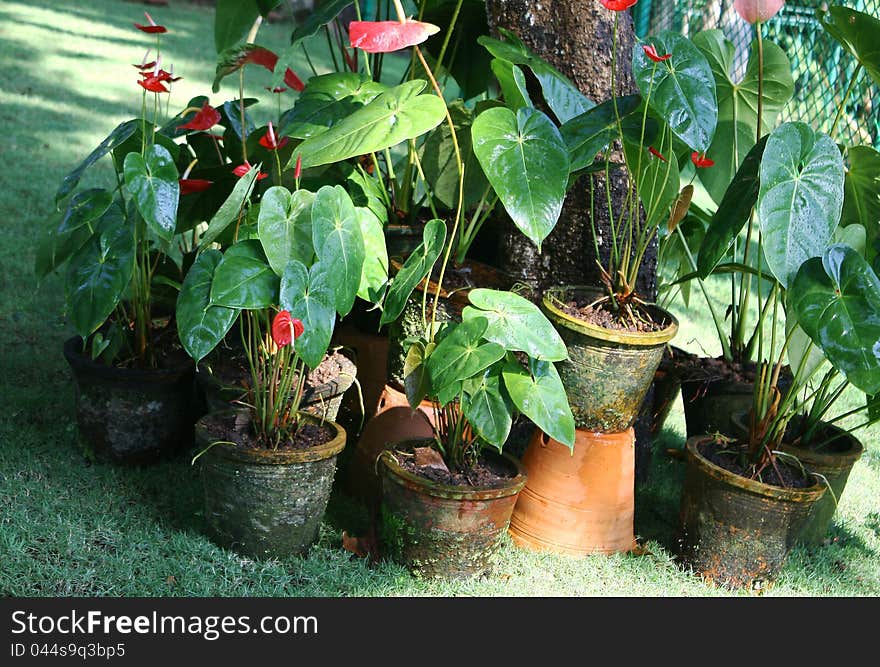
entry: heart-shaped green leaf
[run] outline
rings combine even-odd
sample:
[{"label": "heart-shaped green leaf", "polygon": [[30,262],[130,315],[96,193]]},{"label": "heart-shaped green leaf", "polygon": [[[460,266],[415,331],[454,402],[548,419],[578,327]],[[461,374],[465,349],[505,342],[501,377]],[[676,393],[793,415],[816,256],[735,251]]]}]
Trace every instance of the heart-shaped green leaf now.
[{"label": "heart-shaped green leaf", "polygon": [[369,208],[357,207],[356,212],[364,243],[365,255],[362,272],[357,294],[363,300],[373,303],[379,303],[389,276],[389,263],[383,226],[381,222]]},{"label": "heart-shaped green leaf", "polygon": [[761,180],[758,201],[758,212],[763,239],[764,254],[771,271],[785,288],[806,259],[820,256],[827,246],[839,222],[843,203],[844,169],[842,157],[836,144],[826,135],[818,133],[803,123],[785,123],[775,130],[768,139],[761,164]]},{"label": "heart-shaped green leaf", "polygon": [[279,279],[270,266],[259,241],[251,239],[237,242],[227,250],[215,270],[211,290],[210,301],[211,305],[253,310],[266,308],[278,302]]},{"label": "heart-shaped green leaf", "polygon": [[568,150],[558,129],[546,115],[536,109],[522,108],[515,113],[503,107],[486,110],[473,122],[472,133],[473,149],[485,174],[514,223],[540,250],[542,242],[554,228],[558,220],[566,192],[570,167]]},{"label": "heart-shaped green leaf", "polygon": [[259,169],[259,165],[252,168],[242,177],[237,182],[229,196],[219,208],[210,221],[207,229],[200,239],[200,247],[205,248],[219,237],[233,221],[239,220],[243,207],[249,198],[255,184]]},{"label": "heart-shaped green leaf", "polygon": [[568,358],[566,346],[553,326],[537,306],[521,296],[512,292],[478,288],[470,291],[468,297],[472,306],[465,307],[462,320],[466,321],[476,318],[485,318],[489,324],[483,335],[483,339],[500,344],[508,351],[521,351],[533,358],[554,361],[560,361]]},{"label": "heart-shaped green leaf", "polygon": [[796,274],[789,295],[792,307],[803,330],[822,350],[833,366],[842,372],[853,385],[870,395],[880,393],[880,281],[868,263],[853,249],[843,245],[833,245],[819,258],[808,259]]},{"label": "heart-shaped green leaf", "polygon": [[880,235],[880,152],[869,146],[858,146],[848,149],[847,153],[849,164],[845,179],[845,190],[842,220],[844,224],[859,223],[868,232],[869,244],[867,257],[870,262],[877,255],[876,243]]},{"label": "heart-shaped green leaf", "polygon": [[365,258],[365,247],[359,218],[351,198],[342,186],[323,186],[317,193],[312,209],[312,220],[313,242],[317,256],[325,265],[333,267],[334,274],[335,308],[342,317],[350,312],[360,286]]},{"label": "heart-shaped green leaf", "polygon": [[880,41],[878,37],[880,33],[880,20],[873,16],[844,6],[831,6],[826,13],[821,9],[817,9],[817,17],[827,32],[861,63],[876,85],[880,85]]},{"label": "heart-shaped green leaf", "polygon": [[113,201],[113,194],[103,189],[90,189],[78,193],[71,198],[62,220],[57,229],[58,234],[68,234],[83,226],[88,226],[91,231],[93,228],[92,223],[101,217],[107,210]]},{"label": "heart-shaped green leaf", "polygon": [[[693,42],[708,59],[716,84],[719,124],[707,154],[716,162],[713,168],[700,171],[700,179],[716,202],[721,201],[728,186],[748,152],[755,144],[757,133],[757,119],[759,80],[759,58],[757,41],[752,43],[747,69],[744,75],[736,76],[742,70],[737,61],[735,45],[725,38],[722,30],[707,30],[693,37]],[[782,110],[794,94],[794,83],[789,60],[782,49],[771,41],[765,41],[763,45],[763,81],[762,136],[772,131]]]},{"label": "heart-shaped green leaf", "polygon": [[618,120],[625,139],[635,144],[650,145],[657,133],[657,123],[648,117],[645,122],[645,135],[642,139],[642,129],[641,96],[631,95],[607,101],[568,121],[560,128],[560,132],[569,150],[571,162],[571,171],[578,171],[592,165],[598,154],[606,149],[608,145],[619,137]]},{"label": "heart-shaped green leaf", "polygon": [[311,265],[314,254],[312,235],[311,210],[316,195],[306,190],[298,190],[292,194],[284,187],[274,186],[265,192],[261,200],[258,219],[258,234],[270,265],[277,275],[281,275],[291,259],[295,259],[307,265]]},{"label": "heart-shaped green leaf", "polygon": [[214,23],[215,48],[218,53],[238,43],[249,31],[260,14],[260,9],[255,0],[217,0]]},{"label": "heart-shaped green leaf", "polygon": [[211,352],[225,336],[238,316],[239,310],[222,306],[211,305],[210,296],[215,270],[224,257],[219,250],[209,249],[199,255],[188,271],[177,300],[176,309],[176,321],[179,338],[185,350],[197,363]]},{"label": "heart-shaped green leaf", "polygon": [[60,212],[51,223],[40,230],[40,235],[37,245],[35,256],[34,268],[36,276],[41,279],[59,267],[78,251],[93,235],[93,231],[84,226],[72,232],[62,234],[57,231],[58,220],[61,216]]},{"label": "heart-shaped green leaf", "polygon": [[303,169],[341,161],[361,155],[380,151],[421,135],[436,127],[445,117],[445,104],[433,93],[421,94],[427,83],[420,80],[413,80],[382,93],[365,106],[355,111],[335,124],[328,130],[306,140],[295,149],[290,161],[291,166],[301,156]]},{"label": "heart-shaped green leaf", "polygon": [[418,284],[428,276],[443,250],[446,238],[446,224],[441,220],[435,219],[428,222],[423,231],[423,241],[412,252],[394,278],[385,300],[381,321],[382,325],[395,321],[402,312],[410,295]]},{"label": "heart-shaped green leaf", "polygon": [[506,442],[511,430],[514,407],[501,380],[501,369],[499,365],[490,369],[472,382],[465,383],[465,390],[462,405],[462,410],[469,423],[481,438],[501,451]]},{"label": "heart-shaped green leaf", "polygon": [[488,325],[486,318],[476,317],[468,321],[453,325],[452,331],[439,343],[431,355],[427,358],[426,367],[430,377],[432,394],[436,395],[448,387],[476,375],[504,357],[505,349],[496,343],[487,343],[482,341],[482,336]]},{"label": "heart-shaped green leaf", "polygon": [[123,143],[136,132],[141,122],[138,118],[120,124],[73,170],[64,178],[55,196],[56,203],[68,196],[76,187],[85,171],[101,158]]},{"label": "heart-shaped green leaf", "polygon": [[334,305],[335,292],[332,286],[332,275],[333,267],[317,261],[309,270],[300,262],[292,259],[282,276],[280,290],[280,306],[290,312],[292,317],[302,320],[304,332],[294,343],[296,351],[307,365],[314,369],[321,363],[328,349],[332,336],[336,318],[336,313]]},{"label": "heart-shaped green leaf", "polygon": [[528,93],[525,75],[520,67],[506,60],[495,58],[491,61],[490,67],[498,82],[505,105],[514,111],[524,107],[532,107],[533,105]]},{"label": "heart-shaped green leaf", "polygon": [[575,423],[562,382],[553,363],[548,361],[533,361],[528,370],[515,360],[509,360],[505,365],[503,371],[504,384],[515,406],[538,426],[547,435],[570,448],[574,447],[575,431]]},{"label": "heart-shaped green leaf", "polygon": [[76,253],[69,261],[66,284],[70,319],[77,333],[84,338],[91,334],[103,324],[116,307],[131,282],[135,250],[134,237],[119,206],[112,206],[107,210],[97,226],[96,233]]},{"label": "heart-shaped green leaf", "polygon": [[665,31],[647,39],[646,43],[653,45],[659,54],[671,54],[671,58],[665,62],[655,63],[648,58],[640,44],[634,45],[633,72],[642,95],[667,123],[674,133],[691,148],[702,153],[708,151],[711,145],[718,119],[718,107],[716,99],[716,86],[712,71],[704,55],[690,40],[678,33]]},{"label": "heart-shaped green leaf", "polygon": [[150,228],[161,240],[169,242],[175,233],[179,195],[178,172],[171,155],[164,147],[154,144],[146,149],[144,157],[138,153],[130,153],[125,157],[123,170],[126,189],[136,204],[138,210]]},{"label": "heart-shaped green leaf", "polygon": [[712,272],[727,252],[748,220],[757,201],[760,185],[759,172],[768,137],[764,137],[749,152],[726,191],[719,207],[713,217],[699,250],[698,269],[700,277],[704,279]]},{"label": "heart-shaped green leaf", "polygon": [[421,341],[416,341],[409,348],[404,365],[404,386],[408,401],[413,410],[417,409],[422,401],[428,394],[430,390],[430,379],[425,364],[426,360],[437,346],[432,342],[426,344]]},{"label": "heart-shaped green leaf", "polygon": [[322,133],[344,118],[371,101],[389,88],[385,85],[374,81],[362,74],[347,72],[327,74],[311,78],[292,109],[284,114],[280,124],[281,134],[302,139],[306,139]]}]

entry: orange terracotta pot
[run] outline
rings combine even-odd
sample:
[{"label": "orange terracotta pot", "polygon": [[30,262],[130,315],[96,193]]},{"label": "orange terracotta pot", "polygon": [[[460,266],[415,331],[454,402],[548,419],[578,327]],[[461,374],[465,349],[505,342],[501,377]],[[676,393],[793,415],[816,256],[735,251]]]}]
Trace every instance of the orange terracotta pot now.
[{"label": "orange terracotta pot", "polygon": [[634,508],[634,432],[632,428],[624,432],[606,434],[577,430],[574,452],[537,429],[521,462],[527,473],[527,483],[520,495],[511,520],[510,533],[514,543],[531,550],[581,556],[592,554],[607,554],[630,551],[635,545],[633,528]]},{"label": "orange terracotta pot", "polygon": [[434,411],[430,401],[423,401],[418,410],[412,410],[404,393],[387,384],[379,398],[375,415],[370,418],[361,434],[346,478],[347,488],[350,494],[369,503],[379,502],[380,494],[380,485],[376,462],[383,451],[393,444],[414,439],[432,438],[433,434]]}]

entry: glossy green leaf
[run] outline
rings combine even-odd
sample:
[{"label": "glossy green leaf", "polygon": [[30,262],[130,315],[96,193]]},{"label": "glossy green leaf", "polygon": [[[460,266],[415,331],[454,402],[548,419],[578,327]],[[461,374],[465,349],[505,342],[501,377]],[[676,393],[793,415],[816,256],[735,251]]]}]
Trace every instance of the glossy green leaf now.
[{"label": "glossy green leaf", "polygon": [[255,240],[244,240],[236,243],[227,250],[215,270],[211,288],[210,301],[211,305],[253,310],[269,307],[278,302],[279,279],[270,266],[259,241]]},{"label": "glossy green leaf", "polygon": [[389,88],[383,84],[374,82],[364,75],[349,72],[327,74],[311,78],[292,109],[282,116],[280,134],[302,139],[306,139],[321,134],[341,120],[373,100],[380,94]]},{"label": "glossy green leaf", "polygon": [[140,124],[139,118],[121,123],[72,171],[64,178],[55,196],[56,203],[68,196],[77,186],[84,172],[101,158],[126,141],[138,128]]},{"label": "glossy green leaf", "polygon": [[185,350],[197,363],[211,352],[225,336],[239,315],[239,310],[222,306],[211,305],[210,297],[215,271],[224,256],[217,249],[209,249],[199,255],[187,273],[177,300],[176,309],[176,320],[178,335]]},{"label": "glossy green leaf", "polygon": [[847,153],[849,164],[845,179],[842,219],[843,224],[858,223],[867,231],[870,241],[867,257],[871,262],[877,253],[877,242],[880,237],[880,152],[869,146],[859,146],[848,149]]},{"label": "glossy green leaf", "polygon": [[543,97],[561,125],[592,108],[594,104],[590,99],[583,95],[573,83],[556,69],[525,46],[515,34],[502,28],[498,31],[505,37],[506,42],[486,36],[480,37],[477,41],[483,46],[496,58],[518,65],[528,66],[541,84]]},{"label": "glossy green leaf", "polygon": [[880,19],[865,13],[844,6],[833,6],[826,12],[821,9],[817,9],[817,17],[827,32],[861,63],[876,85],[880,85],[880,30]]},{"label": "glossy green leaf", "polygon": [[356,213],[364,243],[365,257],[357,295],[364,300],[374,304],[380,302],[389,276],[389,263],[383,225],[370,209],[357,206]]},{"label": "glossy green leaf", "polygon": [[607,101],[568,121],[560,129],[560,133],[568,148],[571,162],[571,171],[578,171],[592,165],[598,154],[619,137],[617,120],[619,115],[624,138],[636,144],[650,145],[657,133],[657,123],[650,118],[646,120],[644,141],[640,141],[642,137],[642,129],[641,96],[631,95]]},{"label": "glossy green leaf", "polygon": [[57,214],[51,223],[42,228],[36,249],[34,267],[36,276],[41,279],[62,265],[86,243],[93,236],[93,231],[85,226],[68,233],[59,233],[57,229],[61,214]]},{"label": "glossy green leaf", "polygon": [[129,153],[124,159],[124,178],[126,190],[134,201],[139,212],[153,233],[162,240],[168,242],[172,239],[175,233],[179,195],[178,172],[171,155],[163,146],[155,144],[146,149],[144,157],[138,153]]},{"label": "glossy green leaf", "polygon": [[806,259],[820,256],[827,246],[839,222],[843,203],[844,169],[842,157],[836,144],[826,135],[816,132],[803,123],[786,123],[773,132],[768,139],[761,164],[761,180],[758,201],[758,215],[763,238],[763,251],[769,267],[778,281],[786,287]]},{"label": "glossy green leaf", "polygon": [[554,361],[560,361],[568,358],[566,346],[552,324],[535,304],[519,295],[512,292],[479,288],[469,291],[468,298],[472,305],[465,308],[463,312],[464,321],[476,318],[485,318],[488,322],[488,327],[483,335],[486,340],[500,344],[508,351],[521,351],[533,358]]},{"label": "glossy green leaf", "polygon": [[514,359],[505,364],[503,371],[504,384],[516,408],[529,418],[547,435],[570,448],[574,446],[575,432],[575,423],[562,382],[553,363],[548,361],[535,361],[531,363],[531,369],[527,369]]},{"label": "glossy green leaf", "polygon": [[472,132],[473,149],[485,174],[514,223],[540,249],[542,243],[557,223],[565,197],[570,165],[568,150],[557,128],[547,116],[536,109],[522,108],[515,113],[507,108],[501,107],[487,110],[480,114],[473,123]]},{"label": "glossy green leaf", "polygon": [[282,277],[280,287],[280,307],[289,311],[292,317],[302,320],[304,332],[294,343],[296,351],[310,368],[316,368],[322,361],[329,347],[336,319],[336,312],[334,304],[335,294],[332,284],[333,267],[317,261],[309,270],[298,260],[291,260]]},{"label": "glossy green leaf", "polygon": [[435,219],[428,222],[423,231],[423,241],[413,251],[396,274],[387,294],[381,319],[383,325],[394,321],[400,316],[411,294],[418,284],[428,276],[443,250],[447,232],[445,223],[441,220]]},{"label": "glossy green leaf", "polygon": [[674,133],[692,149],[701,152],[706,152],[710,148],[718,120],[718,105],[716,99],[716,85],[710,66],[702,52],[687,38],[675,32],[665,31],[647,39],[646,43],[655,46],[659,54],[672,54],[671,58],[665,62],[655,63],[646,56],[641,44],[635,44],[632,67],[635,78],[642,95],[667,123]]},{"label": "glossy green leaf", "polygon": [[880,393],[880,281],[868,263],[854,249],[841,245],[833,245],[819,258],[808,259],[796,274],[789,293],[790,301],[799,323],[808,336],[819,346],[833,366],[842,372],[853,385],[870,395]]},{"label": "glossy green leaf", "polygon": [[469,423],[481,438],[501,451],[511,431],[514,407],[502,382],[500,365],[490,369],[480,377],[471,382],[465,383],[465,390],[462,405],[462,410]]},{"label": "glossy green leaf", "polygon": [[752,148],[740,167],[722,199],[719,207],[713,217],[699,250],[698,267],[700,277],[704,279],[712,272],[728,251],[747,222],[758,199],[760,184],[759,172],[768,137],[763,137],[761,141]]},{"label": "glossy green leaf", "polygon": [[446,388],[476,375],[504,357],[505,349],[496,343],[487,343],[482,341],[482,336],[488,325],[488,321],[481,317],[477,317],[455,325],[451,332],[439,343],[431,355],[427,358],[426,367],[430,377],[432,394],[436,395]]},{"label": "glossy green leaf", "polygon": [[67,299],[70,320],[78,334],[84,338],[91,334],[103,324],[119,303],[130,283],[133,270],[135,249],[134,238],[119,206],[113,206],[107,210],[98,225],[95,233],[76,253],[69,261],[66,279]]},{"label": "glossy green leaf", "polygon": [[[736,57],[736,50],[733,43],[726,39],[722,30],[707,30],[693,37],[693,42],[708,59],[716,84],[719,123],[708,154],[715,162],[714,167],[700,171],[700,179],[716,202],[720,202],[728,186],[750,149],[755,145],[758,121],[759,59],[757,41],[752,42],[747,69],[743,75]],[[762,136],[772,131],[782,110],[793,96],[794,86],[790,62],[784,51],[771,41],[764,40],[763,83]]]},{"label": "glossy green leaf", "polygon": [[290,161],[291,165],[301,156],[303,169],[337,162],[361,155],[380,151],[421,135],[436,127],[445,117],[444,103],[433,93],[422,93],[427,83],[422,80],[409,81],[383,93],[367,104],[341,120],[326,131],[306,140],[295,149]]},{"label": "glossy green leaf", "polygon": [[491,61],[490,67],[498,82],[506,106],[514,111],[524,107],[532,107],[533,105],[528,93],[525,75],[520,67],[506,60],[495,58]]},{"label": "glossy green leaf", "polygon": [[259,170],[259,165],[253,168],[239,179],[229,196],[209,222],[208,227],[201,237],[199,243],[201,248],[205,248],[219,237],[233,221],[237,221],[242,213],[242,209],[252,192]]},{"label": "glossy green leaf", "polygon": [[261,12],[256,0],[216,0],[216,5],[214,25],[214,38],[216,51],[219,53],[235,45],[246,36]]},{"label": "glossy green leaf", "polygon": [[92,224],[104,214],[113,202],[113,194],[103,189],[90,189],[76,193],[69,201],[63,218],[57,229],[59,234],[68,234],[83,226],[88,226],[92,230]]},{"label": "glossy green leaf", "polygon": [[312,209],[312,222],[313,244],[319,260],[332,267],[334,272],[333,284],[335,295],[335,308],[342,317],[350,312],[360,286],[365,258],[365,246],[359,218],[351,198],[342,186],[323,186],[316,195]]},{"label": "glossy green leaf", "polygon": [[426,344],[421,341],[416,341],[410,347],[407,353],[404,364],[404,387],[408,402],[412,409],[416,410],[429,393],[430,389],[430,378],[425,363],[427,358],[437,346],[432,341]]},{"label": "glossy green leaf", "polygon": [[789,365],[793,372],[799,372],[803,381],[808,381],[816,375],[822,367],[828,363],[821,348],[813,343],[797,322],[797,318],[790,312],[786,318],[786,334],[788,342],[787,353]]},{"label": "glossy green leaf", "polygon": [[280,276],[292,258],[310,266],[314,254],[312,235],[311,211],[315,195],[307,190],[298,190],[292,194],[285,187],[273,186],[266,191],[261,200],[258,219],[258,235],[271,268]]}]

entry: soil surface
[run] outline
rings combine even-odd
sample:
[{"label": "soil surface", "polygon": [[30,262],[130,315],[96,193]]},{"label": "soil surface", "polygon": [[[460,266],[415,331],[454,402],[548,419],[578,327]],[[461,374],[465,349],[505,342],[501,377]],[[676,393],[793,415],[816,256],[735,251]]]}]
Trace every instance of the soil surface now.
[{"label": "soil surface", "polygon": [[[217,353],[210,355],[209,364],[214,378],[223,384],[231,386],[244,386],[249,382],[250,372],[244,351],[236,347],[225,347]],[[306,388],[315,388],[334,380],[344,368],[342,360],[344,356],[337,350],[327,355],[319,366],[309,373],[306,384]]]},{"label": "soil surface", "polygon": [[[751,480],[751,468],[746,459],[747,454],[745,445],[736,443],[711,442],[700,448],[701,455],[719,467]],[[759,481],[772,486],[786,488],[808,488],[814,485],[813,479],[804,475],[799,468],[786,464],[782,459],[777,457],[776,462],[776,468],[769,464],[762,472]],[[782,477],[777,472],[777,468]]]},{"label": "soil surface", "polygon": [[678,372],[683,381],[709,380],[714,381],[726,381],[748,383],[755,383],[757,376],[757,366],[753,361],[743,362],[728,362],[722,357],[712,358],[695,355],[675,348],[672,356],[668,359],[664,357],[663,365]]},{"label": "soil surface", "polygon": [[[211,419],[205,421],[206,433],[212,441],[235,442],[240,449],[268,449],[265,445],[259,442],[253,430],[250,416],[245,410],[234,414],[211,415]],[[289,440],[280,444],[277,451],[302,451],[328,442],[335,436],[335,430],[327,424],[319,423],[304,423],[296,430],[293,440]]]},{"label": "soil surface", "polygon": [[[166,320],[154,320],[155,325],[152,333],[153,341],[153,347],[156,357],[156,367],[162,369],[176,369],[191,363],[191,359],[180,343],[174,322]],[[115,363],[113,367],[131,369],[142,368],[137,358],[124,358]],[[106,334],[106,327],[102,327],[102,331]]]},{"label": "soil surface", "polygon": [[576,298],[568,301],[561,305],[561,310],[570,316],[596,326],[613,331],[623,331],[635,333],[647,333],[661,331],[670,324],[665,320],[655,322],[648,310],[634,303],[632,307],[637,316],[636,321],[626,320],[621,320],[618,314],[612,310],[607,299],[599,304],[588,298]]},{"label": "soil surface", "polygon": [[500,460],[486,458],[481,458],[473,468],[465,471],[451,471],[438,469],[434,467],[420,466],[415,464],[414,446],[401,450],[397,449],[393,452],[401,467],[406,471],[435,482],[452,486],[483,488],[499,488],[504,486],[517,474]]}]

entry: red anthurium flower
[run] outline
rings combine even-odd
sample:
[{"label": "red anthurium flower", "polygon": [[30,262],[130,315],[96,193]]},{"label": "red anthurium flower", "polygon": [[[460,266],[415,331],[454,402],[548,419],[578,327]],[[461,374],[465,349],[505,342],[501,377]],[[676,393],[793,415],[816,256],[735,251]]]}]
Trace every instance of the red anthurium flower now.
[{"label": "red anthurium flower", "polygon": [[701,154],[695,151],[693,151],[691,157],[692,161],[697,168],[706,168],[711,167],[715,164],[714,161],[706,157],[705,153]]},{"label": "red anthurium flower", "polygon": [[751,24],[767,21],[778,13],[784,4],[784,0],[735,0],[734,5],[736,10],[744,20]]},{"label": "red anthurium flower", "polygon": [[260,145],[269,150],[275,151],[285,146],[290,141],[286,136],[279,141],[278,142],[271,120],[268,124],[268,129],[266,133],[259,141]]},{"label": "red anthurium flower", "polygon": [[274,318],[271,331],[272,339],[279,348],[288,345],[304,333],[304,326],[300,319],[292,318],[288,310],[282,310]]},{"label": "red anthurium flower", "polygon": [[273,88],[266,86],[265,85],[265,89],[270,92],[275,94],[279,94],[284,92],[288,90],[289,89],[283,86],[280,86]]},{"label": "red anthurium flower", "polygon": [[300,179],[302,171],[302,157],[300,153],[297,157],[295,168],[294,176],[296,180]]},{"label": "red anthurium flower", "polygon": [[134,26],[138,29],[146,33],[163,33],[167,32],[167,28],[161,25],[157,25],[148,12],[144,12],[145,16],[148,21],[148,25],[143,25],[135,23]]},{"label": "red anthurium flower", "polygon": [[649,150],[648,148],[650,154],[664,162],[667,162],[667,160],[658,150],[653,147],[649,147]]},{"label": "red anthurium flower", "polygon": [[179,179],[180,195],[183,196],[204,191],[208,189],[213,185],[213,181],[202,179]]},{"label": "red anthurium flower", "polygon": [[141,76],[146,78],[151,76],[162,82],[170,82],[172,83],[181,80],[182,77],[173,77],[173,71],[169,72],[163,69],[160,69],[152,74],[150,74],[147,72],[141,72]]},{"label": "red anthurium flower", "polygon": [[[241,177],[245,176],[253,167],[246,160],[244,163],[234,168],[233,172],[236,176]],[[262,180],[268,176],[268,174],[263,172],[259,172],[257,176],[257,181]]]},{"label": "red anthurium flower", "polygon": [[395,51],[422,43],[432,35],[438,33],[440,28],[435,25],[409,19],[402,21],[354,21],[350,23],[349,28],[350,45],[369,53],[385,53]]},{"label": "red anthurium flower", "polygon": [[274,71],[275,66],[278,60],[278,56],[270,50],[262,47],[257,47],[248,51],[247,55],[242,60],[241,65],[250,63],[260,65],[270,71]]},{"label": "red anthurium flower", "polygon": [[148,73],[148,71],[153,69],[157,63],[154,60],[150,62],[146,62],[142,64],[133,64],[133,68],[134,67],[140,70],[142,74]]},{"label": "red anthurium flower", "polygon": [[284,79],[285,84],[290,88],[299,92],[301,92],[305,89],[305,85],[302,81],[292,69],[287,68],[285,72]]},{"label": "red anthurium flower", "polygon": [[623,11],[636,4],[637,0],[600,0],[601,4],[606,8],[613,11]]},{"label": "red anthurium flower", "polygon": [[150,75],[139,81],[137,83],[147,91],[155,93],[169,93],[168,89],[163,84],[162,80],[154,75]]},{"label": "red anthurium flower", "polygon": [[178,125],[178,130],[183,130],[204,131],[209,129],[220,122],[222,116],[215,109],[205,102],[201,108],[188,123]]},{"label": "red anthurium flower", "polygon": [[654,62],[662,62],[667,60],[671,58],[671,54],[659,55],[654,45],[642,45],[643,50],[649,59],[650,59]]}]

